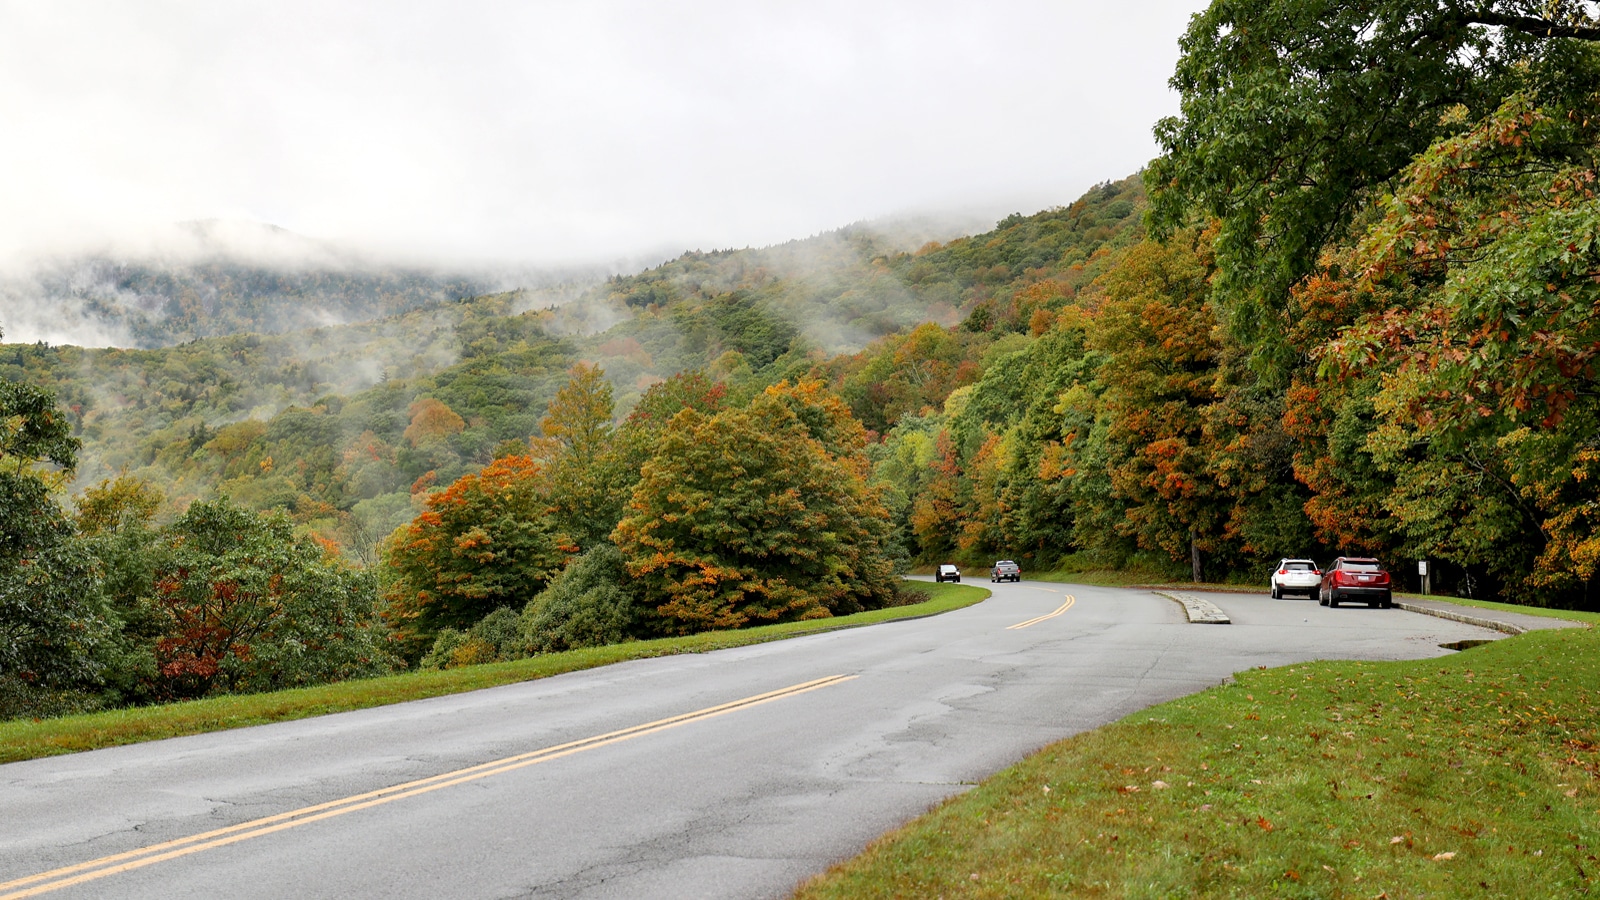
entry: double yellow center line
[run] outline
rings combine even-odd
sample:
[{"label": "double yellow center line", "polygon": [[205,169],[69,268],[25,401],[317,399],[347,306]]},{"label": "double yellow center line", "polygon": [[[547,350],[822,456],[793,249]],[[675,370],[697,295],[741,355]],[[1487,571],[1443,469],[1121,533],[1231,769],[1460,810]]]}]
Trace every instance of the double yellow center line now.
[{"label": "double yellow center line", "polygon": [[835,675],[687,713],[442,774],[262,818],[1,883],[0,900],[18,900],[206,850],[216,848],[530,766],[849,681],[857,675]]},{"label": "double yellow center line", "polygon": [[1005,630],[1014,630],[1023,629],[1063,614],[1075,604],[1075,598],[1071,595],[1067,595],[1063,604],[1052,612],[1009,626]]}]

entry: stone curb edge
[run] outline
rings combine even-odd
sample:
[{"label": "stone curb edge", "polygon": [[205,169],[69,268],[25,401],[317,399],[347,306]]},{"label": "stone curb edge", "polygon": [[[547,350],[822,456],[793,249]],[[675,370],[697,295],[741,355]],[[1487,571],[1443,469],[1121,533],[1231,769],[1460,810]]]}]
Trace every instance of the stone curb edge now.
[{"label": "stone curb edge", "polygon": [[1225,612],[1210,601],[1188,595],[1171,593],[1163,591],[1152,592],[1182,605],[1190,624],[1231,624],[1231,620]]},{"label": "stone curb edge", "polygon": [[1508,622],[1432,608],[1396,599],[1392,606],[1403,610],[1445,619],[1498,631],[1511,635],[1525,634],[1526,629]]}]

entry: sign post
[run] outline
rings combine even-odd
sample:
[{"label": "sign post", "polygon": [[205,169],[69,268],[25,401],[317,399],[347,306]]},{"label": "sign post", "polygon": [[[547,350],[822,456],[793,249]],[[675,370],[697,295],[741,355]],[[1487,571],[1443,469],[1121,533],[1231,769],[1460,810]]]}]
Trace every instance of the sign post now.
[{"label": "sign post", "polygon": [[1426,560],[1420,560],[1417,565],[1420,578],[1422,594],[1427,595],[1430,593],[1430,584],[1429,565]]}]

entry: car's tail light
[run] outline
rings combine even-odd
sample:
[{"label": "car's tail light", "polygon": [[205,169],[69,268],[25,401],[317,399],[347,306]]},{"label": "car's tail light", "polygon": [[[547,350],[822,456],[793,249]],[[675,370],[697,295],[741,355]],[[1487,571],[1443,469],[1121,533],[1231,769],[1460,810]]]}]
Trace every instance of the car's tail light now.
[{"label": "car's tail light", "polygon": [[1285,575],[1287,574],[1287,570],[1281,569],[1276,573],[1279,575]]}]

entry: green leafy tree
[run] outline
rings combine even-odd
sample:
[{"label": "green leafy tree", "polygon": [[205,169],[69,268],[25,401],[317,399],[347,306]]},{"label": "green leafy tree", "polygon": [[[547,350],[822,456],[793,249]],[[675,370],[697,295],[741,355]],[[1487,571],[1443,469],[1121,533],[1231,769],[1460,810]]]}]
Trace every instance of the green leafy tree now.
[{"label": "green leafy tree", "polygon": [[730,410],[708,417],[689,409],[678,414],[661,437],[614,537],[658,629],[672,633],[817,617],[884,605],[893,598],[893,570],[885,551],[887,513],[864,479],[865,462],[833,458],[781,395],[765,393],[745,409]]},{"label": "green leafy tree", "polygon": [[197,697],[216,692],[254,692],[381,674],[394,665],[373,622],[377,588],[370,574],[349,568],[310,538],[295,537],[291,523],[281,514],[259,515],[224,501],[194,503],[164,534],[172,553],[155,574],[154,599],[167,621],[156,651],[161,690],[168,697]]},{"label": "green leafy tree", "polygon": [[714,415],[729,404],[727,384],[712,379],[702,370],[697,369],[678,373],[648,388],[618,430],[616,437],[619,473],[623,479],[624,493],[630,492],[643,466],[655,453],[655,442],[678,413],[685,409],[693,409],[704,415]]},{"label": "green leafy tree", "polygon": [[1194,18],[1180,43],[1182,55],[1171,83],[1180,92],[1181,114],[1158,123],[1155,133],[1164,153],[1145,173],[1152,192],[1152,220],[1161,236],[1200,220],[1220,220],[1216,243],[1220,297],[1233,325],[1259,354],[1286,368],[1294,362],[1278,339],[1289,326],[1281,317],[1290,287],[1313,270],[1325,246],[1350,237],[1349,227],[1364,206],[1447,129],[1441,118],[1460,105],[1474,118],[1492,111],[1531,67],[1534,79],[1563,85],[1574,100],[1593,90],[1596,72],[1586,43],[1600,37],[1585,4],[1534,0],[1218,0]]},{"label": "green leafy tree", "polygon": [[1100,374],[1105,387],[1101,410],[1109,423],[1107,434],[1111,483],[1116,494],[1127,501],[1119,528],[1147,549],[1164,551],[1175,560],[1189,558],[1196,581],[1202,574],[1202,552],[1216,552],[1221,546],[1228,500],[1208,466],[1203,410],[1215,401],[1218,346],[1208,284],[1209,270],[1199,251],[1199,237],[1191,233],[1164,246],[1149,241],[1136,247],[1102,280],[1106,296],[1090,338],[1107,357]]},{"label": "green leafy tree", "polygon": [[106,633],[97,566],[52,494],[53,475],[38,468],[44,461],[71,471],[79,445],[49,390],[28,384],[0,382],[0,715],[51,711],[51,692],[94,687],[102,666],[98,651]]},{"label": "green leafy tree", "polygon": [[425,669],[446,669],[526,657],[519,634],[519,614],[510,607],[500,607],[464,631],[448,627],[439,632],[427,654],[420,660],[418,667]]},{"label": "green leafy tree", "polygon": [[166,500],[160,490],[145,480],[124,473],[87,488],[76,500],[76,525],[102,572],[105,609],[111,631],[99,650],[104,661],[103,678],[107,702],[114,704],[149,702],[162,698],[156,663],[156,644],[164,635],[169,619],[153,599],[153,588],[158,570],[170,555],[170,545],[152,522]]},{"label": "green leafy tree", "polygon": [[42,479],[0,470],[0,680],[8,682],[0,691],[15,698],[12,702],[21,708],[42,698],[26,699],[32,689],[53,690],[94,687],[103,667],[98,653],[107,631],[99,599],[99,568]]},{"label": "green leafy tree", "polygon": [[615,440],[613,390],[600,367],[580,363],[571,370],[568,382],[558,391],[541,423],[543,438],[532,441],[535,455],[545,461],[550,498],[559,527],[581,547],[591,547],[604,540],[620,519],[625,496],[626,479]]},{"label": "green leafy tree", "polygon": [[631,583],[622,553],[611,543],[602,543],[590,549],[554,579],[548,587],[525,608],[520,619],[520,645],[526,653],[543,653],[620,643],[639,635],[644,612]]},{"label": "green leafy tree", "polygon": [[1325,348],[1331,385],[1368,383],[1376,428],[1364,444],[1392,486],[1384,497],[1411,554],[1438,557],[1550,602],[1592,604],[1600,578],[1594,473],[1600,452],[1593,425],[1600,413],[1600,326],[1595,315],[1600,254],[1600,123],[1545,104],[1531,91],[1512,95],[1500,108],[1420,155],[1361,242],[1345,259],[1356,289],[1381,301]]},{"label": "green leafy tree", "polygon": [[64,470],[74,470],[82,442],[72,435],[71,423],[58,407],[56,397],[52,391],[27,383],[0,381],[0,460],[8,464],[14,473],[19,474],[32,469],[36,463],[47,461]]}]

